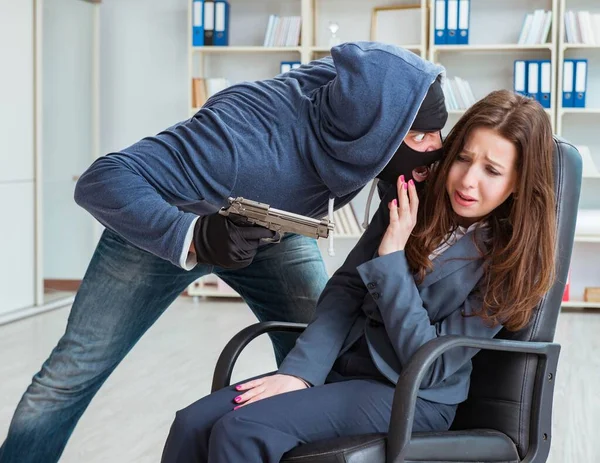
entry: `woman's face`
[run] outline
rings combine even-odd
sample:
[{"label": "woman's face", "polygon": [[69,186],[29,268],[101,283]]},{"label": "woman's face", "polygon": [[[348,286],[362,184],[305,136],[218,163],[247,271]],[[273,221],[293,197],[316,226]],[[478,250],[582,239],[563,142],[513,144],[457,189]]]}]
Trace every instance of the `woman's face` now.
[{"label": "woman's face", "polygon": [[481,219],[503,203],[515,190],[517,178],[517,151],[514,145],[491,129],[485,128],[479,128],[472,131],[462,150],[452,164],[446,182],[446,190],[451,202],[454,212],[461,218],[460,225],[467,227]]}]

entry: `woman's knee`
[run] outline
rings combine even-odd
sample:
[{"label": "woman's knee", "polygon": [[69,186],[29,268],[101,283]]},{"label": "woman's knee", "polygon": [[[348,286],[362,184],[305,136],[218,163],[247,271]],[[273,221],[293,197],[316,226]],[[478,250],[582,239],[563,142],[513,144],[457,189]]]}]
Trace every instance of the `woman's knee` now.
[{"label": "woman's knee", "polygon": [[173,433],[174,432],[181,436],[185,436],[197,438],[210,431],[213,423],[208,419],[207,415],[198,410],[194,406],[189,406],[177,412],[171,428]]},{"label": "woman's knee", "polygon": [[213,448],[217,446],[221,447],[224,446],[228,447],[237,443],[246,438],[250,437],[250,435],[257,427],[241,417],[241,414],[233,411],[225,415],[214,424],[211,431],[209,447]]}]

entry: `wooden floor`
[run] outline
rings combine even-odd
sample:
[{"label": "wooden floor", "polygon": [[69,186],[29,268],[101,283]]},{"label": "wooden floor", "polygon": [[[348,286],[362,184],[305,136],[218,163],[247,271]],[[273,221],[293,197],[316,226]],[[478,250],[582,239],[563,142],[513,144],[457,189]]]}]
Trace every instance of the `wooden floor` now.
[{"label": "wooden floor", "polygon": [[[162,447],[175,412],[208,392],[214,363],[222,347],[233,334],[253,321],[253,316],[243,303],[212,300],[195,303],[189,298],[180,298],[143,338],[102,388],[77,426],[61,460],[65,463],[153,463],[159,461]],[[600,463],[600,440],[596,434],[600,421],[600,313],[568,312],[561,315],[556,339],[563,346],[557,379],[554,416],[553,445],[549,463]],[[4,438],[15,406],[33,374],[37,371],[64,330],[68,309],[58,310],[0,327],[0,442]],[[264,338],[253,342],[242,355],[233,379],[240,379],[273,369],[275,365],[268,340]]]}]

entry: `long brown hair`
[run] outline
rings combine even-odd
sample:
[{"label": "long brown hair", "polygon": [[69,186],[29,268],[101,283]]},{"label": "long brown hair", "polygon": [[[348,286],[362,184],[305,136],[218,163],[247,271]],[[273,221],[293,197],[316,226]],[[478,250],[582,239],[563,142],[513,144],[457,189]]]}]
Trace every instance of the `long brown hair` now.
[{"label": "long brown hair", "polygon": [[432,179],[426,186],[414,230],[406,245],[405,252],[409,264],[420,282],[433,266],[429,256],[459,224],[446,191],[446,182],[451,166],[464,147],[472,131],[478,128],[489,128],[513,144],[517,152],[517,180],[515,193],[485,218],[490,231],[486,249],[481,249],[486,262],[482,286],[483,306],[475,313],[492,324],[500,323],[510,330],[518,330],[527,325],[536,306],[553,283],[555,260],[555,205],[553,167],[553,140],[550,120],[543,108],[535,101],[506,90],[494,91],[472,106],[455,125],[444,142],[446,155],[437,167]]}]

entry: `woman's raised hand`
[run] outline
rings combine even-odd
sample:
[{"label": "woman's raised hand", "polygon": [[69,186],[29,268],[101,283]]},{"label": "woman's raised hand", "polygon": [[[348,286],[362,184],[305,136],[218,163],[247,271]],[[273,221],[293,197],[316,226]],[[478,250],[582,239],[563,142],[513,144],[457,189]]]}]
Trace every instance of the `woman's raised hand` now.
[{"label": "woman's raised hand", "polygon": [[416,223],[419,201],[413,179],[406,183],[403,175],[398,178],[397,185],[398,202],[395,198],[388,204],[390,215],[390,223],[383,237],[378,250],[378,255],[383,256],[398,251],[403,250],[412,231]]}]

